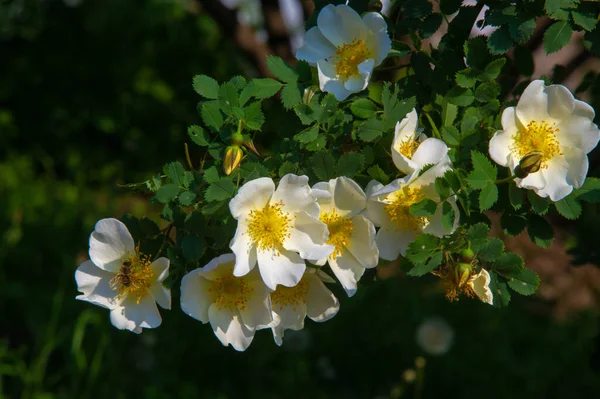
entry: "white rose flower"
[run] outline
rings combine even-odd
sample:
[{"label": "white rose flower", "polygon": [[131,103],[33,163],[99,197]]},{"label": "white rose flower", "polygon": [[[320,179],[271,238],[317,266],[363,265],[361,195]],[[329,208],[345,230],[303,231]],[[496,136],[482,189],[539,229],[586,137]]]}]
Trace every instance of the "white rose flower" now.
[{"label": "white rose flower", "polygon": [[349,296],[353,296],[357,289],[357,283],[364,273],[365,268],[373,268],[378,264],[379,252],[375,243],[375,228],[372,222],[364,217],[361,213],[366,208],[366,195],[360,186],[352,180],[346,177],[339,177],[328,182],[321,182],[313,186],[313,190],[317,196],[317,200],[321,208],[320,220],[326,224],[329,230],[329,238],[327,243],[334,246],[335,250],[330,255],[314,262],[318,265],[323,265],[327,262]]},{"label": "white rose flower", "polygon": [[271,313],[271,305],[268,288],[263,283],[257,270],[254,270],[242,277],[237,277],[233,275],[235,256],[231,254],[225,254],[211,260],[204,268],[195,269],[184,276],[181,283],[181,308],[188,315],[204,323],[210,323],[216,336],[224,346],[230,345],[238,351],[244,351],[252,342],[256,330],[267,327],[273,321]]},{"label": "white rose flower", "polygon": [[482,268],[479,273],[471,277],[467,283],[479,299],[483,302],[488,304],[493,305],[493,296],[492,292],[489,287],[491,280],[490,276],[486,269]]},{"label": "white rose flower", "polygon": [[457,228],[459,219],[459,212],[454,195],[447,200],[456,214],[452,229],[445,228],[441,221],[442,213],[442,203],[438,204],[436,211],[431,217],[423,217],[413,216],[409,211],[410,206],[428,198],[439,203],[440,199],[435,189],[434,184],[435,178],[443,175],[450,167],[446,165],[436,165],[419,177],[417,172],[394,181],[384,187],[380,182],[371,181],[367,187],[367,208],[366,215],[379,229],[376,238],[376,242],[381,258],[387,260],[395,260],[399,254],[405,256],[408,245],[420,235],[424,233],[440,237],[450,234]]},{"label": "white rose flower", "polygon": [[271,298],[273,317],[273,321],[271,325],[275,341],[277,345],[281,346],[283,341],[285,329],[300,330],[304,327],[304,320],[307,316],[314,321],[319,322],[327,321],[337,314],[339,307],[339,303],[337,299],[330,290],[326,288],[323,282],[333,282],[335,281],[324,273],[313,269],[308,269],[298,284],[293,287],[278,286],[276,290],[271,293]]},{"label": "white rose flower", "polygon": [[443,141],[436,138],[426,138],[417,127],[418,125],[418,115],[414,108],[404,119],[396,124],[394,139],[391,146],[392,158],[395,165],[400,171],[406,174],[410,174],[428,164],[441,164],[450,165],[451,161],[447,154],[448,152],[448,147]]},{"label": "white rose flower", "polygon": [[574,188],[581,187],[587,174],[588,166],[587,154],[595,148],[600,138],[600,130],[592,121],[595,115],[593,108],[584,102],[576,100],[567,88],[561,85],[546,86],[542,80],[534,80],[523,92],[516,107],[506,108],[502,115],[502,130],[495,133],[489,144],[489,152],[492,159],[498,164],[509,168],[512,172],[524,156],[537,152],[541,157],[541,166],[538,172],[530,174],[523,179],[515,178],[516,186],[532,190],[541,197],[549,197],[553,201],[558,201],[570,194]]},{"label": "white rose flower", "polygon": [[259,178],[244,184],[229,204],[231,213],[238,222],[236,233],[229,246],[237,257],[233,274],[241,277],[251,271],[257,263],[261,275],[266,285],[273,291],[278,284],[290,287],[295,286],[304,274],[306,267],[304,259],[319,259],[329,256],[335,248],[331,245],[326,244],[329,233],[326,225],[319,220],[320,208],[312,191],[308,184],[308,177],[289,174],[282,178],[276,190],[273,180],[269,178]]},{"label": "white rose flower", "polygon": [[310,29],[306,34],[303,46],[297,52],[296,57],[318,67],[319,81],[321,90],[332,93],[338,100],[342,101],[352,94],[363,90],[367,87],[374,68],[381,64],[391,50],[391,41],[387,31],[387,25],[381,14],[372,12],[367,13],[361,18],[359,14],[350,7],[345,5],[328,5],[321,10],[317,19],[317,26]]},{"label": "white rose flower", "polygon": [[143,328],[154,328],[159,326],[162,320],[156,304],[168,310],[171,306],[171,292],[161,284],[168,276],[169,260],[163,256],[153,262],[146,256],[137,251],[133,239],[126,226],[118,220],[111,218],[98,221],[89,241],[89,255],[91,260],[85,261],[76,269],[75,276],[78,290],[83,294],[75,298],[86,301],[110,309],[110,318],[113,325],[120,329],[126,329],[136,333],[141,333]]}]

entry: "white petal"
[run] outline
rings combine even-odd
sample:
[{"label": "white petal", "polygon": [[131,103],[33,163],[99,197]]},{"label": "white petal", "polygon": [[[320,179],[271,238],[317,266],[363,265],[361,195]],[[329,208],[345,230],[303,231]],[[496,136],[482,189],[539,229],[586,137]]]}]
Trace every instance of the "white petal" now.
[{"label": "white petal", "polygon": [[114,273],[108,272],[97,267],[89,260],[82,263],[77,269],[75,273],[75,278],[77,285],[77,289],[83,294],[76,297],[76,299],[86,301],[110,309],[117,307],[117,302],[118,291],[114,290],[110,287],[110,280],[114,277]]},{"label": "white petal", "polygon": [[317,25],[325,37],[335,46],[340,46],[346,43],[350,43],[355,39],[364,39],[366,35],[366,27],[363,21],[358,14],[351,7],[344,5],[337,5],[339,6],[328,5],[321,10],[317,19]]},{"label": "white petal", "polygon": [[321,259],[330,255],[335,250],[333,246],[325,244],[328,238],[329,232],[327,226],[317,218],[311,216],[304,212],[301,212],[296,215],[294,222],[294,228],[289,230],[290,237],[283,242],[284,249],[298,252],[301,258],[313,260]]},{"label": "white petal", "polygon": [[335,179],[330,182],[332,186],[334,203],[341,217],[350,217],[363,211],[366,206],[366,195],[360,186],[352,179],[343,176]]},{"label": "white petal", "polygon": [[442,163],[448,165],[451,163],[447,154],[449,149],[443,141],[435,138],[428,138],[419,145],[412,158],[412,160],[419,168],[429,164],[440,164]]},{"label": "white petal", "polygon": [[357,290],[357,283],[364,273],[365,269],[348,250],[334,260],[333,258],[328,261],[331,269],[340,282],[349,297],[353,296]]},{"label": "white petal", "polygon": [[314,66],[317,61],[328,58],[336,53],[336,48],[323,35],[318,27],[313,27],[305,33],[304,44],[296,51],[296,58],[302,60],[306,61]]},{"label": "white petal", "polygon": [[355,75],[350,77],[344,81],[344,85],[345,89],[352,93],[356,93],[361,91],[367,88],[370,76],[370,74],[366,77],[362,75]]},{"label": "white petal", "polygon": [[[529,174],[526,178],[522,179],[515,179],[515,182],[518,188],[532,189],[537,192],[537,191],[542,189],[546,186],[546,181],[544,175],[544,171],[543,169],[535,173]],[[547,195],[544,196],[547,197]]]},{"label": "white petal", "polygon": [[299,330],[304,327],[304,320],[307,314],[307,304],[300,302],[299,303],[282,306],[274,303],[273,312],[277,314],[278,326],[285,329]]},{"label": "white petal", "polygon": [[516,109],[517,116],[521,123],[526,126],[530,121],[547,119],[547,108],[548,101],[544,82],[541,80],[533,80],[524,91],[519,100]]},{"label": "white petal", "polygon": [[309,185],[307,176],[299,176],[292,174],[286,174],[280,181],[277,188],[274,193],[270,203],[275,203],[282,201],[284,205],[283,210],[290,213],[302,212],[303,211],[315,217],[319,217],[320,208],[312,191]]},{"label": "white petal", "polygon": [[307,316],[314,321],[319,322],[327,321],[337,314],[339,307],[339,303],[337,299],[330,290],[326,288],[322,281],[314,274],[307,274],[306,277],[309,284],[306,298]]},{"label": "white petal", "polygon": [[162,282],[168,277],[169,273],[169,266],[170,262],[168,258],[164,257],[161,257],[152,262],[150,266],[149,266],[153,273],[156,279],[156,282]]},{"label": "white petal", "polygon": [[378,264],[379,252],[377,245],[375,241],[376,235],[375,228],[372,222],[361,215],[358,215],[352,218],[353,226],[353,232],[349,240],[349,244],[347,249],[357,260],[364,268],[373,268]]},{"label": "white petal", "polygon": [[245,325],[251,328],[263,328],[272,323],[271,303],[269,295],[269,291],[262,281],[258,280],[249,284],[249,288],[251,291],[247,302],[242,306],[238,306],[242,321]]},{"label": "white petal", "polygon": [[249,181],[240,188],[236,196],[230,201],[229,206],[232,216],[237,219],[243,215],[247,215],[251,210],[264,208],[268,203],[275,189],[275,185],[272,179],[266,177],[262,177]]},{"label": "white petal", "polygon": [[491,281],[489,273],[485,269],[481,269],[480,273],[476,277],[468,283],[472,288],[478,297],[481,301],[491,305],[493,304],[493,295],[489,287],[490,281]]},{"label": "white petal", "polygon": [[588,168],[588,162],[587,157],[580,149],[570,149],[564,148],[564,156],[557,156],[550,160],[547,169],[541,171],[547,184],[540,190],[535,192],[542,197],[548,197],[555,202],[560,200],[570,194],[575,186],[576,189],[581,186],[587,174]]},{"label": "white petal", "polygon": [[260,274],[267,287],[272,290],[275,290],[277,285],[280,284],[289,287],[295,286],[301,279],[306,269],[305,261],[296,253],[282,249],[280,253],[276,254],[271,251],[257,251],[258,263]]},{"label": "white petal", "polygon": [[164,286],[160,283],[154,283],[150,288],[150,292],[156,302],[163,308],[169,310],[171,309],[171,293],[169,289]]},{"label": "white petal", "polygon": [[[566,145],[572,147],[579,148],[587,154],[596,147],[600,138],[600,131],[596,125],[592,123],[592,119],[591,119],[573,114],[570,118],[558,122],[556,126],[559,130],[556,133],[557,138],[561,145]],[[585,104],[586,107],[588,105],[578,101],[577,103]]]},{"label": "white petal", "polygon": [[141,333],[143,328],[153,328],[157,327],[161,324],[162,320],[155,301],[151,295],[145,295],[138,304],[135,299],[127,298],[122,302],[121,306],[117,307],[111,311],[110,316],[112,324],[119,329],[126,329],[136,333]]},{"label": "white petal", "polygon": [[319,86],[322,91],[330,93],[334,95],[338,101],[342,101],[352,94],[352,92],[346,89],[342,80],[338,78],[333,64],[325,60],[321,60],[317,62],[317,66],[319,79]]},{"label": "white petal", "polygon": [[251,240],[247,230],[247,221],[243,217],[238,223],[235,235],[230,243],[230,247],[235,256],[235,266],[233,274],[236,276],[243,276],[247,274],[255,267],[257,258],[256,257],[256,247]]},{"label": "white petal", "polygon": [[244,351],[250,344],[254,337],[254,331],[243,325],[240,321],[240,316],[231,312],[229,309],[225,308],[220,309],[214,304],[209,307],[209,320],[214,333],[224,346],[231,345],[236,351]]},{"label": "white petal", "polygon": [[200,269],[196,269],[183,276],[181,283],[181,296],[180,298],[181,308],[184,313],[204,323],[209,323],[209,318],[208,309],[215,300],[214,295],[209,291],[212,287],[212,282],[200,275]]},{"label": "white petal", "polygon": [[443,208],[442,204],[439,204],[434,215],[430,219],[427,225],[423,230],[424,233],[433,235],[438,237],[442,237],[449,234],[453,233],[458,226],[459,222],[459,210],[454,201],[447,201],[451,206],[455,213],[455,217],[453,223],[452,228],[448,229],[442,225],[441,221]]},{"label": "white petal", "polygon": [[418,233],[411,230],[398,230],[398,231],[382,228],[377,232],[376,241],[379,251],[379,255],[381,259],[392,261],[398,258],[399,255],[405,256],[408,245],[417,237]]},{"label": "white petal", "polygon": [[118,272],[122,265],[121,260],[128,255],[133,255],[135,252],[135,247],[133,239],[126,226],[118,220],[113,218],[99,220],[96,224],[94,232],[90,236],[89,243],[90,247],[89,252],[90,258],[95,265],[106,271]]},{"label": "white petal", "polygon": [[378,13],[371,12],[363,15],[363,20],[368,30],[367,38],[368,48],[374,52],[375,66],[380,65],[383,60],[387,57],[391,49],[391,40],[387,32],[387,25],[382,15]]},{"label": "white petal", "polygon": [[384,186],[380,183],[372,179],[369,183],[366,189],[366,194],[368,198],[366,207],[365,211],[365,215],[369,220],[373,222],[375,226],[380,227],[387,224],[388,220],[387,215],[385,211],[385,204],[379,201],[377,197],[373,196],[373,193],[380,191]]},{"label": "white petal", "polygon": [[547,95],[547,111],[550,116],[556,119],[567,119],[572,116],[575,105],[575,99],[572,93],[563,85],[552,85],[545,88]]}]

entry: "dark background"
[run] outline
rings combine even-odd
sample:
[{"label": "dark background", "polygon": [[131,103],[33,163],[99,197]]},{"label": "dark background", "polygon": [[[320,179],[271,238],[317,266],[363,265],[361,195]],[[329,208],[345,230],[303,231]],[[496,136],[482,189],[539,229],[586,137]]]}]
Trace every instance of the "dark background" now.
[{"label": "dark background", "polygon": [[[221,346],[209,327],[186,316],[179,309],[177,288],[173,292],[173,310],[162,312],[164,324],[139,336],[110,326],[108,311],[74,299],[77,293],[72,273],[87,256],[87,240],[97,219],[129,214],[159,218],[144,196],[116,185],[146,180],[172,159],[183,161],[187,126],[199,122],[195,107],[198,98],[191,88],[192,75],[207,74],[221,81],[240,73],[248,77],[264,75],[264,54],[275,53],[291,61],[292,52],[275,2],[263,1],[265,44],[252,37],[250,28],[238,25],[235,13],[216,1],[120,0],[89,1],[37,0],[0,0],[0,398],[238,398],[319,398],[456,397],[467,398],[596,397],[600,391],[600,347],[597,305],[600,278],[594,265],[568,266],[567,248],[578,253],[582,263],[594,260],[596,208],[587,207],[583,222],[563,224],[549,253],[512,240],[542,278],[541,294],[527,298],[514,296],[508,309],[498,309],[470,299],[449,303],[433,278],[411,279],[383,267],[374,283],[364,284],[351,300],[340,290],[341,312],[325,325],[308,321],[304,331],[286,333],[284,347],[276,347],[268,330],[259,332],[250,348],[242,354]],[[445,319],[455,335],[448,353],[432,357],[416,341],[417,327],[432,316]],[[580,77],[566,77],[578,85],[586,72],[575,70],[590,60],[570,64],[578,54],[563,61]],[[417,356],[425,357],[425,367],[418,369],[416,382],[405,376],[405,371],[414,369]]]}]

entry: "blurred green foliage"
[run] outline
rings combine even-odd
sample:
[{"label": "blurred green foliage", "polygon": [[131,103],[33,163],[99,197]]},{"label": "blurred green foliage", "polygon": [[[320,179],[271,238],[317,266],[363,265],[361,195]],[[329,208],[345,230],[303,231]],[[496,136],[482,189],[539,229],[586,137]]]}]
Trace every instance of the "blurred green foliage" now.
[{"label": "blurred green foliage", "polygon": [[427,358],[421,397],[575,397],[600,393],[598,338],[599,320],[596,314],[583,314],[561,324],[549,319],[547,305],[534,299],[515,298],[510,309],[498,310],[475,301],[447,302],[431,279],[395,278],[362,286],[352,301],[338,290],[343,311],[327,324],[309,323],[305,331],[286,333],[286,343],[281,349],[273,344],[269,331],[261,331],[247,352],[241,353],[222,347],[209,329],[180,312],[177,287],[173,287],[173,310],[162,312],[164,325],[139,336],[111,327],[106,310],[73,300],[77,294],[72,275],[78,263],[87,257],[87,240],[96,220],[129,212],[139,216],[151,214],[146,201],[133,197],[114,183],[141,181],[166,160],[182,159],[187,126],[198,122],[191,76],[205,73],[221,81],[243,71],[233,44],[224,41],[215,23],[208,16],[188,11],[182,3],[163,0],[120,0],[84,1],[75,8],[60,0],[0,0],[0,398],[222,398],[245,397],[356,398],[389,397],[391,392],[405,391],[405,397],[418,397],[420,390],[402,380],[402,371],[414,367],[414,359],[423,353],[415,341],[415,330],[427,316],[443,316],[455,331],[454,343],[447,355]]}]

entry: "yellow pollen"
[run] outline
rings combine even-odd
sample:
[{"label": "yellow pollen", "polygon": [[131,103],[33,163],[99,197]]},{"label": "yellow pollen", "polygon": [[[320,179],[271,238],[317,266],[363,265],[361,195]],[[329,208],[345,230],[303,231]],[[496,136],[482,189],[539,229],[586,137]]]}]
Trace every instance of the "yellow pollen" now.
[{"label": "yellow pollen", "polygon": [[399,152],[407,158],[411,160],[414,155],[414,154],[419,146],[419,143],[415,140],[413,138],[409,137],[400,143],[396,148],[398,152]]},{"label": "yellow pollen", "polygon": [[246,309],[246,305],[249,300],[250,296],[255,289],[249,285],[244,277],[239,278],[232,275],[228,275],[218,278],[212,282],[212,286],[207,290],[214,295],[214,303],[219,310],[226,308],[232,311],[235,307],[242,311]]},{"label": "yellow pollen", "polygon": [[521,158],[533,152],[539,152],[543,154],[541,168],[547,168],[547,162],[557,155],[562,155],[559,143],[556,137],[556,133],[560,130],[555,128],[555,124],[551,125],[544,121],[539,122],[535,121],[531,121],[526,128],[519,130],[513,139],[513,145],[509,148]]},{"label": "yellow pollen", "polygon": [[153,271],[149,267],[151,263],[150,258],[142,254],[135,254],[123,260],[122,265],[119,271],[110,281],[110,287],[120,292],[117,298],[122,299],[128,297],[135,298],[137,304],[146,295],[155,278]]},{"label": "yellow pollen", "polygon": [[306,296],[308,292],[308,282],[303,278],[295,287],[287,287],[280,285],[278,285],[275,291],[270,294],[273,309],[277,308],[280,310],[287,306],[292,306],[293,311],[297,310],[296,306],[303,303],[306,304]]},{"label": "yellow pollen", "polygon": [[336,70],[336,74],[344,80],[348,80],[350,77],[359,75],[358,66],[360,64],[366,60],[373,57],[372,53],[366,46],[364,40],[354,39],[351,43],[347,43],[337,47],[336,54],[332,57]]},{"label": "yellow pollen", "polygon": [[250,211],[250,220],[248,224],[248,233],[254,245],[261,251],[272,250],[277,252],[282,246],[284,240],[290,237],[289,231],[291,227],[291,223],[293,219],[290,215],[282,210],[283,206],[283,201],[272,204],[267,204],[263,209]]},{"label": "yellow pollen", "polygon": [[421,230],[428,222],[428,218],[411,215],[409,211],[410,206],[421,201],[425,198],[425,193],[419,188],[412,189],[408,187],[404,187],[399,190],[389,194],[384,201],[387,205],[383,208],[388,215],[390,221],[396,225],[396,230]]},{"label": "yellow pollen", "polygon": [[335,249],[331,256],[335,259],[344,253],[345,249],[349,244],[349,239],[352,235],[353,231],[353,223],[351,219],[343,218],[334,209],[330,212],[321,214],[320,220],[327,225],[329,232],[329,237],[327,244],[333,245]]}]

